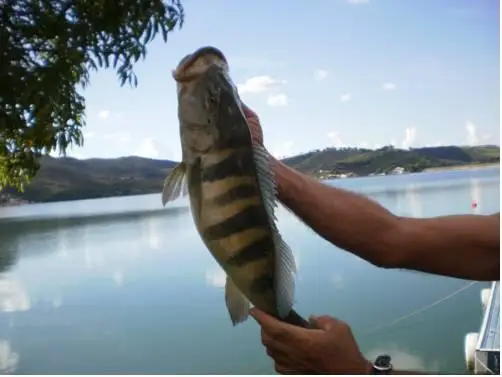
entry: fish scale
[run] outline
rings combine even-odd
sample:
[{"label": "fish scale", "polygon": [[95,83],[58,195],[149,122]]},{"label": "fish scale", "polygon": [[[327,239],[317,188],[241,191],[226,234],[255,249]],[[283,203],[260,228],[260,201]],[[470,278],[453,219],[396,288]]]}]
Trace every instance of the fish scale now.
[{"label": "fish scale", "polygon": [[183,160],[168,175],[164,183],[162,198],[163,205],[183,195],[188,195],[195,225],[204,243],[226,274],[225,301],[233,325],[246,321],[251,304],[283,321],[308,328],[310,324],[293,310],[295,264],[292,252],[281,236],[275,223],[276,190],[267,152],[260,146],[253,144],[237,91],[228,74],[228,64],[222,52],[214,47],[204,47],[183,58],[173,74],[178,86],[178,113]]}]

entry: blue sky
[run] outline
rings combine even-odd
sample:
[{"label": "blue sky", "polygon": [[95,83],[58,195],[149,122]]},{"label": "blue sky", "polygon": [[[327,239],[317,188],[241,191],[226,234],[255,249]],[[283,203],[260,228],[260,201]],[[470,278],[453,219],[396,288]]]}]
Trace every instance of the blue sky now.
[{"label": "blue sky", "polygon": [[221,49],[229,60],[231,76],[238,86],[242,99],[260,115],[264,130],[266,147],[278,157],[330,146],[363,146],[372,148],[391,143],[398,147],[450,144],[499,144],[499,2],[495,0],[313,0],[309,1],[265,0],[244,1],[222,0],[185,0],[186,18],[183,28],[172,33],[166,45],[159,36],[149,47],[147,58],[135,67],[140,82],[137,88],[121,87],[113,71],[104,71],[92,75],[90,87],[84,91],[87,103],[87,123],[84,147],[72,149],[70,155],[80,158],[136,155],[154,158],[179,159],[181,155],[177,114],[176,86],[170,72],[182,57],[203,45],[212,45]]}]

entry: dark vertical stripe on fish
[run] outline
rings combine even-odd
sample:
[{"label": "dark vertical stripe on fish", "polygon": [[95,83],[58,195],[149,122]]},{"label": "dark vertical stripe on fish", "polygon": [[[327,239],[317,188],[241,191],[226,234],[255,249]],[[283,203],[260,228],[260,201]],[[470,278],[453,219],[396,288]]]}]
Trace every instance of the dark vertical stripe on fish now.
[{"label": "dark vertical stripe on fish", "polygon": [[254,168],[254,163],[252,159],[253,157],[249,150],[237,150],[236,151],[214,165],[205,166],[202,172],[202,182],[214,182],[232,176],[250,176],[256,174]]},{"label": "dark vertical stripe on fish", "polygon": [[234,187],[223,193],[215,197],[211,200],[214,205],[220,206],[224,206],[234,202],[234,201],[244,199],[248,199],[258,195],[258,187],[247,182],[235,187]]},{"label": "dark vertical stripe on fish", "polygon": [[274,277],[268,274],[266,274],[253,279],[253,280],[250,285],[250,289],[252,293],[258,294],[262,294],[267,292],[268,291],[273,290],[274,286]]},{"label": "dark vertical stripe on fish", "polygon": [[274,242],[270,234],[268,234],[263,237],[242,248],[226,261],[229,265],[243,266],[251,262],[266,258],[270,256],[274,249]]},{"label": "dark vertical stripe on fish", "polygon": [[207,227],[203,232],[204,238],[214,241],[228,237],[234,234],[250,228],[261,226],[268,226],[268,221],[266,213],[262,205],[251,205],[233,215],[219,223]]}]

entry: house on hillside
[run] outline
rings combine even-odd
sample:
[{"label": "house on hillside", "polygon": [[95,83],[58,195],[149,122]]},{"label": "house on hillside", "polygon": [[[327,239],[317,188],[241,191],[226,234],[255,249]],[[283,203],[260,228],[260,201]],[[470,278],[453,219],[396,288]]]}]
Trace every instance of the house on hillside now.
[{"label": "house on hillside", "polygon": [[394,175],[399,174],[403,174],[405,170],[403,167],[398,166],[396,167],[389,172],[388,174],[392,174]]}]

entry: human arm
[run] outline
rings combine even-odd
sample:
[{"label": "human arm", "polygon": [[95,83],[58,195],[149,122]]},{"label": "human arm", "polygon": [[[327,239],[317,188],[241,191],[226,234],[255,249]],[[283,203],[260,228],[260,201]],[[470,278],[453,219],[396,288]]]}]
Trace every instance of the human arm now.
[{"label": "human arm", "polygon": [[322,237],[342,248],[378,266],[388,268],[401,268],[426,272],[453,277],[483,281],[498,280],[500,268],[500,218],[498,213],[494,215],[456,215],[417,219],[396,216],[377,203],[362,195],[326,185],[291,168],[279,161],[272,160],[278,188],[279,200]]}]

